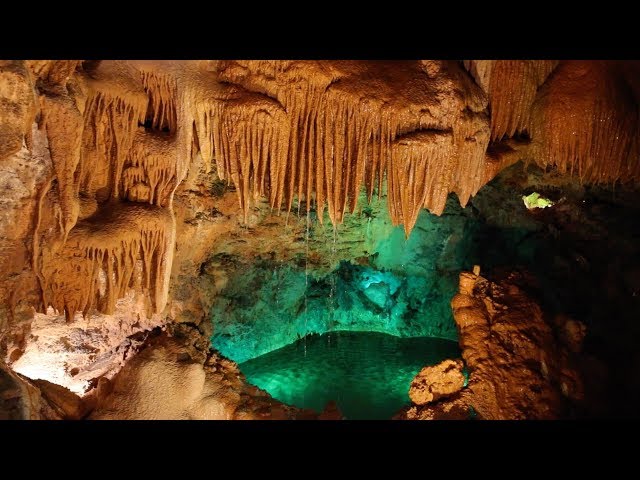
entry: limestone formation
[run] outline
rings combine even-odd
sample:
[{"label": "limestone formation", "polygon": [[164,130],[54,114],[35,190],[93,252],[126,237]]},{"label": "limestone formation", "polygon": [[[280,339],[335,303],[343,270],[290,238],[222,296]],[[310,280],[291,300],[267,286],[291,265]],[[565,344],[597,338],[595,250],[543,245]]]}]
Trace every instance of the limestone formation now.
[{"label": "limestone formation", "polygon": [[[437,388],[441,388],[438,379],[446,365],[423,370],[412,385],[412,400],[418,406],[406,409],[397,418],[412,419],[477,418],[486,420],[509,419],[556,419],[569,415],[569,411],[584,399],[583,384],[580,371],[576,367],[570,350],[556,340],[553,326],[547,323],[539,306],[507,279],[500,283],[494,283],[469,272],[460,274],[460,292],[450,301],[459,333],[459,342],[469,375],[468,385],[456,394],[438,402]],[[451,382],[444,391],[453,393],[455,385]]]},{"label": "limestone formation", "polygon": [[627,182],[640,179],[640,153],[638,141],[640,128],[638,108],[631,85],[620,72],[621,66],[614,62],[600,61],[566,61],[560,63],[556,71],[540,89],[533,107],[531,135],[536,145],[535,155],[540,166],[555,165],[561,173],[568,173],[590,183],[612,183],[618,181]]},{"label": "limestone formation", "polygon": [[558,61],[552,60],[470,60],[463,63],[489,98],[489,107],[491,111],[491,140],[499,140],[505,137],[512,137],[517,134],[531,133],[530,117],[533,104],[536,98],[537,90],[558,65]]},{"label": "limestone formation", "polygon": [[[308,234],[311,215],[323,222],[325,211],[334,229],[376,195],[386,195],[391,220],[409,236],[423,207],[441,215],[448,195],[455,192],[462,206],[502,169],[520,159],[594,183],[608,184],[640,180],[639,62],[527,60],[413,61],[280,60],[164,61],[1,60],[0,71],[0,355],[16,372],[61,385],[80,395],[113,376],[131,355],[131,337],[172,321],[199,323],[225,280],[218,270],[207,294],[194,293],[190,287],[208,256],[207,243],[223,238],[242,243],[239,232],[257,236],[269,232],[259,253],[274,251],[280,240],[274,230]],[[523,340],[515,306],[502,327],[494,297],[475,294],[476,282],[453,300],[465,358],[474,379],[459,395],[478,391],[478,414],[487,418],[524,416],[527,409],[498,389],[482,376],[502,374],[500,370],[485,370],[494,336],[527,348],[545,350],[550,336],[543,323],[533,322],[534,347]],[[561,397],[579,397],[580,384],[568,368],[545,363],[551,379],[559,379]],[[559,334],[570,351],[578,353],[585,331],[576,321],[562,321]],[[48,406],[51,415],[79,417],[81,409],[59,391],[65,407]],[[265,202],[275,213],[287,213],[270,227],[262,224]],[[534,393],[548,396],[549,415],[557,413],[557,388]],[[235,206],[226,195],[214,196],[213,185],[235,194]],[[527,363],[531,358],[504,349],[500,354]],[[308,223],[291,226],[290,214]],[[251,254],[255,241],[240,249]],[[335,258],[316,261],[331,266]],[[518,293],[514,304],[526,303]],[[193,415],[177,408],[175,415]]]},{"label": "limestone formation", "polygon": [[412,382],[409,391],[409,396],[412,402],[418,405],[422,405],[436,401],[459,391],[464,386],[463,364],[461,360],[445,360],[437,365],[425,367],[418,373]]},{"label": "limestone formation", "polygon": [[[375,188],[379,193],[386,175],[389,187],[391,215],[395,224],[404,223],[408,235],[415,221],[416,213],[423,206],[441,214],[448,191],[456,191],[463,206],[480,187],[483,178],[484,156],[489,137],[486,113],[486,98],[455,62],[435,62],[428,67],[418,62],[235,61],[218,63],[221,78],[264,93],[277,100],[287,111],[288,145],[275,160],[278,172],[286,172],[282,179],[271,179],[271,185],[278,187],[271,205],[290,209],[294,196],[304,199],[308,209],[313,201],[321,219],[326,204],[331,222],[341,224],[345,210],[354,211],[360,188],[364,185],[370,199]],[[410,188],[417,191],[401,197]],[[415,176],[418,186],[412,185]]]},{"label": "limestone formation", "polygon": [[[150,311],[160,312],[166,303],[175,235],[171,211],[174,192],[189,170],[193,157],[199,152],[207,166],[215,159],[217,176],[233,183],[247,223],[252,200],[267,195],[272,208],[290,210],[295,197],[309,209],[316,208],[320,222],[325,207],[334,225],[342,222],[345,211],[354,211],[361,187],[371,197],[386,177],[391,218],[409,234],[422,207],[440,215],[449,192],[456,192],[462,205],[508,161],[486,150],[490,140],[527,132],[532,136],[540,164],[553,164],[596,182],[638,177],[636,138],[638,126],[636,107],[624,109],[626,78],[615,65],[595,62],[524,61],[470,61],[465,63],[478,85],[473,82],[458,63],[445,61],[398,62],[319,61],[226,61],[214,62],[108,61],[85,63],[77,61],[3,62],[7,100],[18,106],[17,117],[3,120],[3,157],[16,153],[27,133],[38,109],[39,125],[45,130],[54,175],[42,185],[33,234],[33,267],[42,288],[42,307],[52,306],[72,320],[76,311],[113,311],[114,301],[132,286],[132,270],[138,258],[144,260],[142,287],[150,299]],[[592,124],[569,127],[590,134],[574,146],[568,144],[575,135],[548,126],[563,123],[565,117]],[[67,283],[72,269],[93,278],[82,285]],[[583,106],[596,115],[575,115],[558,105]],[[577,90],[580,75],[589,77],[592,87]],[[107,239],[122,224],[138,225],[130,230]],[[89,235],[107,242],[108,247],[93,247]],[[159,208],[143,210],[136,206],[142,202]],[[97,286],[100,275],[107,279],[104,287]],[[32,101],[37,90],[40,102]]]},{"label": "limestone formation", "polygon": [[92,419],[159,420],[172,419],[229,420],[313,419],[318,416],[313,412],[288,406],[274,400],[266,393],[246,383],[235,364],[212,353],[207,355],[193,346],[192,342],[182,340],[162,334],[155,339],[123,368],[113,380],[112,394],[105,399],[91,415]]}]

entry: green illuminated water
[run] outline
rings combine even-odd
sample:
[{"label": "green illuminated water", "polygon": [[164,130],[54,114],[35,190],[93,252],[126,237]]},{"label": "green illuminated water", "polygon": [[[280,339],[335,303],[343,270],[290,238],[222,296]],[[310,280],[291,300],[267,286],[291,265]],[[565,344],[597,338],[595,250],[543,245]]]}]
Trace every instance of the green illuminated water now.
[{"label": "green illuminated water", "polygon": [[460,354],[457,342],[429,337],[401,338],[381,333],[340,331],[321,335],[314,335],[240,364],[240,368],[249,382],[267,391],[276,399],[295,406],[322,411],[328,401],[335,400],[344,416],[349,419],[388,419],[409,402],[408,392],[411,381],[422,367],[436,364],[447,358],[458,358]]},{"label": "green illuminated water", "polygon": [[[464,209],[452,194],[441,217],[422,210],[408,240],[402,226],[392,226],[385,195],[369,204],[364,195],[359,201],[362,210],[347,214],[336,236],[328,217],[322,225],[313,213],[299,220],[309,226],[297,241],[304,242],[304,253],[289,262],[281,262],[276,252],[263,253],[251,259],[223,251],[214,253],[202,270],[214,281],[224,271],[225,285],[216,298],[211,310],[213,329],[210,345],[227,358],[239,363],[248,380],[284,402],[321,411],[329,400],[336,400],[347,418],[388,418],[408,402],[407,391],[413,376],[425,365],[457,356],[457,334],[450,303],[457,290],[459,273],[480,264],[483,273],[502,266],[523,266],[543,276],[556,256],[547,254],[557,242],[554,235],[547,235],[544,223],[527,210],[522,200],[523,191],[498,177],[478,193]],[[313,264],[311,252],[329,261]],[[306,356],[301,338],[306,337]],[[549,288],[550,296],[559,289]]]}]

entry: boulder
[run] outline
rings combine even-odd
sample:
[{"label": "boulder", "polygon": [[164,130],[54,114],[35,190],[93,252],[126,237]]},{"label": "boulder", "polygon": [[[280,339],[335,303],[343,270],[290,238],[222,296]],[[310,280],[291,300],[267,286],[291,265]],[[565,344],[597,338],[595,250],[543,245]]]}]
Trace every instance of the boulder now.
[{"label": "boulder", "polygon": [[465,378],[462,372],[463,364],[462,360],[446,360],[434,366],[428,366],[423,368],[416,376],[410,385],[409,395],[412,401],[418,405],[422,405],[433,402],[457,392],[464,386]]}]

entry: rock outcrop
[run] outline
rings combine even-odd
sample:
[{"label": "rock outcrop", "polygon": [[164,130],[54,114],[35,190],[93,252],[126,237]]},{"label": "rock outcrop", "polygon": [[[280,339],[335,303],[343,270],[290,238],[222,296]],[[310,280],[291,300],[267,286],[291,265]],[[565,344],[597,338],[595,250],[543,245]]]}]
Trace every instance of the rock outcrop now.
[{"label": "rock outcrop", "polygon": [[459,391],[464,386],[465,380],[463,372],[463,362],[460,360],[446,360],[436,365],[424,367],[416,376],[410,385],[409,396],[412,402],[417,405],[423,405],[434,402]]},{"label": "rock outcrop", "polygon": [[111,393],[89,417],[96,419],[158,420],[169,419],[230,420],[313,419],[317,417],[316,413],[288,406],[274,400],[265,392],[246,383],[236,364],[212,352],[207,353],[208,343],[188,326],[181,326],[172,332],[171,337],[163,332],[149,341],[145,348],[122,369],[113,380],[110,388]]},{"label": "rock outcrop", "polygon": [[[459,331],[462,356],[469,372],[468,385],[457,393],[438,402],[430,389],[412,387],[414,391],[412,399],[417,406],[406,408],[397,418],[416,419],[474,418],[490,420],[505,419],[554,419],[571,417],[572,408],[584,400],[583,384],[579,368],[568,346],[557,339],[553,326],[547,322],[541,308],[508,279],[496,284],[469,272],[460,274],[460,291],[451,301],[455,321]],[[422,372],[415,381],[419,386],[425,377],[430,378]],[[573,342],[571,350],[578,348]],[[452,385],[446,392],[455,390]]]}]

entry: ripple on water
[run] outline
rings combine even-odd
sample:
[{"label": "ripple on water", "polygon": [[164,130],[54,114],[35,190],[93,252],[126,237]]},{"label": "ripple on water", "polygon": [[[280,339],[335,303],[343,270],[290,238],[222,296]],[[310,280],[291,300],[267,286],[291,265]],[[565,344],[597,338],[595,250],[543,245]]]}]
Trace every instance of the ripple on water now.
[{"label": "ripple on water", "polygon": [[344,331],[309,337],[240,364],[240,368],[249,382],[269,392],[274,398],[291,405],[321,411],[329,400],[335,400],[347,419],[388,419],[401,408],[409,403],[408,391],[410,383],[419,370],[426,365],[434,365],[447,358],[459,358],[460,351],[456,342],[431,337],[403,338],[375,332],[351,332]]}]

